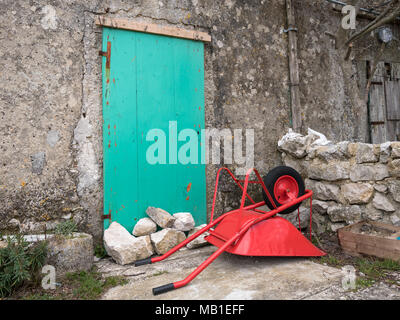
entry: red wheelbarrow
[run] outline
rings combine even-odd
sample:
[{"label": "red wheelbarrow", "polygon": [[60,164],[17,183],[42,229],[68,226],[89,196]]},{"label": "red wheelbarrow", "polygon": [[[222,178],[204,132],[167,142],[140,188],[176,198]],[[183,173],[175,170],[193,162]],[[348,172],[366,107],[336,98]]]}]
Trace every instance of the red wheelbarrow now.
[{"label": "red wheelbarrow", "polygon": [[[310,239],[311,241],[312,209],[312,190],[305,190],[304,183],[299,173],[292,168],[285,166],[280,166],[273,169],[265,176],[263,180],[256,169],[249,169],[246,174],[245,180],[239,180],[226,168],[220,168],[217,173],[211,216],[209,224],[161,256],[135,261],[135,266],[153,263],[163,260],[205,232],[210,232],[205,240],[219,248],[183,280],[153,288],[153,294],[156,295],[185,286],[191,281],[223,252],[228,252],[234,254],[249,256],[320,256],[327,255],[311,243],[300,231],[300,222],[299,205],[306,199],[310,198]],[[225,169],[242,191],[240,208],[226,213],[214,220],[213,218],[220,173]],[[264,201],[256,203],[247,192],[248,184],[261,184]],[[286,214],[292,212],[298,209],[299,231],[287,220],[275,214]],[[249,176],[254,170],[257,180],[249,181]],[[264,211],[258,208],[268,205],[271,211]],[[251,205],[245,206],[246,198],[250,201]]]}]

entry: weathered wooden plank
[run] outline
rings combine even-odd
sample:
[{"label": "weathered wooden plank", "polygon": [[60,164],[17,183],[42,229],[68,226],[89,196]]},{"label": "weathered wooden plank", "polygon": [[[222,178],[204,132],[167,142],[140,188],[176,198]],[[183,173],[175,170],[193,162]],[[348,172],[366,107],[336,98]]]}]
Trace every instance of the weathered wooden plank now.
[{"label": "weathered wooden plank", "polygon": [[384,86],[382,85],[376,84],[372,84],[370,90],[370,100],[369,104],[370,120],[372,122],[384,121],[386,120],[385,109],[385,97]]},{"label": "weathered wooden plank", "polygon": [[372,245],[361,242],[353,243],[348,241],[345,245],[342,245],[342,248],[348,252],[353,252],[357,254],[364,254],[378,257],[383,258],[396,260],[400,260],[400,250],[395,250],[391,249],[383,248],[379,246],[372,246]]},{"label": "weathered wooden plank", "polygon": [[384,78],[385,80],[386,72],[385,63],[381,61],[382,62],[378,62],[376,69],[376,70],[372,79],[372,82],[383,82]]},{"label": "weathered wooden plank", "polygon": [[[400,232],[400,227],[387,224],[382,222],[376,221],[370,221],[369,224],[379,227],[391,230],[395,232]],[[361,225],[360,226],[361,228]]]},{"label": "weathered wooden plank", "polygon": [[[338,235],[341,246],[347,252],[357,255],[361,253],[375,256],[383,258],[388,258],[396,260],[400,260],[400,241],[393,237],[389,238],[381,236],[366,234],[357,233],[365,222],[363,221],[358,223],[338,230]],[[388,229],[400,233],[400,228],[386,224],[377,222],[371,222],[367,222],[378,227]]]},{"label": "weathered wooden plank", "polygon": [[385,89],[386,103],[386,108],[387,120],[400,120],[400,82],[399,80],[395,80],[393,81],[387,80],[384,85]]},{"label": "weathered wooden plank", "polygon": [[149,33],[168,36],[188,39],[209,42],[211,41],[211,37],[208,33],[195,30],[182,29],[176,27],[164,26],[148,23],[140,22],[136,22],[131,20],[98,16],[95,21],[95,24],[108,27]]},{"label": "weathered wooden plank", "polygon": [[387,141],[386,130],[386,124],[385,126],[386,118],[386,112],[385,101],[384,86],[379,84],[372,84],[370,90],[369,110],[369,114],[371,133],[371,143],[381,143]]},{"label": "weathered wooden plank", "polygon": [[391,80],[400,80],[400,63],[392,63],[391,66]]},{"label": "weathered wooden plank", "polygon": [[355,237],[360,231],[362,227],[366,222],[370,225],[374,226],[378,228],[386,229],[392,231],[396,233],[400,233],[400,227],[391,225],[386,223],[375,221],[362,221],[352,225],[350,225],[340,229],[343,234],[347,236],[350,236]]},{"label": "weathered wooden plank", "polygon": [[386,131],[386,135],[387,141],[399,141],[400,139],[400,121],[398,120],[388,120],[386,124],[385,123]]},{"label": "weathered wooden plank", "polygon": [[355,234],[355,238],[348,235],[342,234],[341,239],[341,241],[347,244],[350,243],[356,243],[357,245],[361,243],[371,247],[379,247],[380,250],[397,251],[400,255],[400,246],[396,246],[393,242],[393,241],[397,241],[399,240],[385,238],[381,237],[368,235],[364,234]]},{"label": "weathered wooden plank", "polygon": [[291,110],[292,118],[292,124],[293,130],[297,131],[301,131],[302,127],[302,121],[300,100],[299,81],[299,73],[297,41],[297,34],[295,22],[295,15],[292,0],[286,0],[287,21],[288,29],[288,53],[289,65],[290,87]]},{"label": "weathered wooden plank", "polygon": [[387,138],[387,132],[386,123],[383,124],[371,124],[370,131],[371,129],[371,143],[375,144],[379,144],[391,139]]}]

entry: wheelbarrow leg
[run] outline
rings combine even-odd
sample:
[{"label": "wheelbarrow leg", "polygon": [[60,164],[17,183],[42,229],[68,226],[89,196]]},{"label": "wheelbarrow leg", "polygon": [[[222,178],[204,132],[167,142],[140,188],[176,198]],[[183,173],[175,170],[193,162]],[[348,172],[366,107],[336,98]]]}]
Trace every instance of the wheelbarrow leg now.
[{"label": "wheelbarrow leg", "polygon": [[223,252],[224,252],[226,248],[238,239],[241,235],[241,233],[237,233],[236,235],[231,238],[222,246],[217,250],[201,264],[191,273],[183,280],[153,288],[152,290],[154,295],[158,295],[172,290],[177,289],[186,285],[190,282],[201,272],[211,263]]},{"label": "wheelbarrow leg", "polygon": [[146,265],[144,264],[149,264],[161,261],[165,259],[177,251],[202,234],[221,221],[226,215],[232,213],[230,212],[227,213],[222,215],[211,223],[201,229],[173,248],[164,254],[160,256],[138,260],[135,262],[135,266]]}]

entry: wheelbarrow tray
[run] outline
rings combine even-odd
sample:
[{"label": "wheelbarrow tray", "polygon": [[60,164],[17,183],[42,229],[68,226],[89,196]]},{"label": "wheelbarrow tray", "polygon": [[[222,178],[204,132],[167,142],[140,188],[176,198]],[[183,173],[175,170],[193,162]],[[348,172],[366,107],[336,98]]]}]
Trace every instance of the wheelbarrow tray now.
[{"label": "wheelbarrow tray", "polygon": [[[326,254],[317,248],[309,241],[287,220],[281,217],[275,216],[252,225],[236,242],[226,248],[225,251],[233,254],[249,256],[321,256]],[[204,239],[215,246],[220,248],[240,230],[240,226],[246,225],[256,219],[262,218],[263,214],[247,210],[241,210],[239,209],[226,216],[214,230],[209,230],[209,235]]]}]

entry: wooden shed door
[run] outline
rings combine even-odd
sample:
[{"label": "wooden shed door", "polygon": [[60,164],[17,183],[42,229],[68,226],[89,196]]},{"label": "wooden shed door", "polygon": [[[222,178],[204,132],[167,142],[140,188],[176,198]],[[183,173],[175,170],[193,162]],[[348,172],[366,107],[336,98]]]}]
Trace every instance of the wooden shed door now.
[{"label": "wooden shed door", "polygon": [[[102,71],[103,96],[104,204],[104,216],[109,215],[104,224],[106,229],[112,221],[117,221],[131,232],[138,219],[145,217],[147,207],[152,206],[165,209],[172,214],[176,212],[191,212],[197,224],[206,223],[206,198],[205,167],[200,158],[200,133],[204,126],[204,47],[203,42],[132,31],[103,27],[103,53],[110,49],[110,60],[103,58]],[[199,136],[199,149],[197,153],[197,162],[181,163],[174,152],[169,150],[179,150],[189,139],[178,135],[185,129],[190,129]],[[165,158],[161,150],[157,150],[156,155],[167,160],[155,164],[149,163],[146,154],[150,147],[159,139],[163,140],[161,133],[165,134],[166,151]],[[152,135],[148,136],[149,132],[159,132],[158,136]]]},{"label": "wooden shed door", "polygon": [[380,62],[373,79],[369,95],[369,113],[371,133],[371,143],[381,143],[387,141],[396,141],[400,140],[400,63],[390,63]]}]

